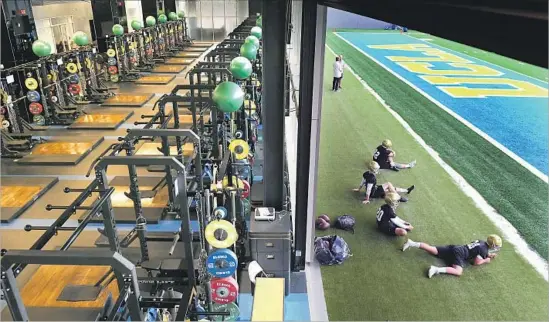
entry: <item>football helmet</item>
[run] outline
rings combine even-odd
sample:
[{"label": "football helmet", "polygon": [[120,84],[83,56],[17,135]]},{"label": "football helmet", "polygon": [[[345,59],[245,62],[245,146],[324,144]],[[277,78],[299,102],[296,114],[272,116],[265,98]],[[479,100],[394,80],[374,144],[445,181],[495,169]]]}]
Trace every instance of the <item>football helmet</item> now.
[{"label": "football helmet", "polygon": [[401,198],[400,195],[394,192],[390,192],[385,194],[385,200],[386,204],[387,204],[393,208],[394,208],[398,207]]},{"label": "football helmet", "polygon": [[388,149],[392,148],[392,141],[389,139],[385,139],[384,141],[383,139],[382,146],[383,146]]},{"label": "football helmet", "polygon": [[499,250],[502,246],[502,241],[501,237],[495,234],[492,234],[487,237],[487,243],[490,249],[493,250]]},{"label": "football helmet", "polygon": [[368,164],[368,170],[376,174],[379,172],[380,167],[378,163],[374,161],[370,161]]}]

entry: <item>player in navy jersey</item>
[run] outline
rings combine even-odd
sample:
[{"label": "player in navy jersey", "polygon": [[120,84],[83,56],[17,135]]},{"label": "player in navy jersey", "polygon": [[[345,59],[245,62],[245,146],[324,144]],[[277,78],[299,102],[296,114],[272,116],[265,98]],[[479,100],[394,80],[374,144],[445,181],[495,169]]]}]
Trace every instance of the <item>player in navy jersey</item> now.
[{"label": "player in navy jersey", "polygon": [[[358,192],[365,186],[366,190],[365,199],[363,200],[363,204],[368,204],[371,198],[385,198],[386,193],[390,192],[401,193],[405,193],[410,194],[415,187],[414,185],[406,189],[402,188],[395,187],[389,182],[384,183],[380,185],[377,185],[377,180],[376,175],[379,171],[380,167],[378,163],[374,161],[370,161],[368,165],[368,170],[363,173],[363,178],[359,187],[352,190]],[[399,202],[407,202],[407,198],[401,197]]]},{"label": "player in navy jersey", "polygon": [[380,207],[377,212],[376,219],[378,230],[388,235],[393,236],[406,236],[408,232],[412,230],[413,226],[409,223],[403,220],[396,215],[395,211],[400,201],[400,196],[396,193],[390,192],[386,194],[385,199],[386,204]]},{"label": "player in navy jersey", "polygon": [[395,171],[399,171],[401,169],[406,169],[411,168],[415,166],[416,162],[415,160],[407,164],[399,163],[394,162],[395,153],[392,149],[392,144],[391,140],[387,139],[383,140],[382,144],[378,146],[374,152],[373,157],[373,161],[375,161],[379,164],[381,169],[390,169]]},{"label": "player in navy jersey", "polygon": [[431,266],[428,272],[428,277],[430,278],[435,275],[440,274],[448,274],[457,276],[461,276],[466,263],[470,263],[473,265],[480,265],[490,263],[492,259],[496,257],[497,253],[502,245],[502,239],[497,235],[493,234],[488,236],[486,241],[477,240],[465,245],[455,246],[457,245],[451,245],[436,247],[425,243],[415,242],[409,239],[407,240],[402,249],[404,251],[410,247],[422,249],[431,254],[440,258],[446,263],[446,267]]}]

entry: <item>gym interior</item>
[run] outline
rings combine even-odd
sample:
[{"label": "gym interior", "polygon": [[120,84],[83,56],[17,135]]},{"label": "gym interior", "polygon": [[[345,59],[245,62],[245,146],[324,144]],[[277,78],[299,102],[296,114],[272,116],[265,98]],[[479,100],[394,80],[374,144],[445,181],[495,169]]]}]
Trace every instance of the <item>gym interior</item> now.
[{"label": "gym interior", "polygon": [[[357,5],[349,1],[245,0],[2,0],[1,119],[1,249],[2,321],[97,321],[327,321],[327,313],[319,267],[314,256],[316,190],[327,6],[343,9]],[[388,5],[387,9],[369,7],[353,8],[357,12],[367,9],[381,18],[400,14]],[[545,53],[525,51],[524,61],[538,61]],[[487,28],[476,34],[486,40],[499,32]],[[425,31],[433,31],[434,25],[421,25]],[[512,42],[504,51],[514,55]],[[459,40],[466,30],[452,34]],[[486,47],[497,46],[488,40]]]}]

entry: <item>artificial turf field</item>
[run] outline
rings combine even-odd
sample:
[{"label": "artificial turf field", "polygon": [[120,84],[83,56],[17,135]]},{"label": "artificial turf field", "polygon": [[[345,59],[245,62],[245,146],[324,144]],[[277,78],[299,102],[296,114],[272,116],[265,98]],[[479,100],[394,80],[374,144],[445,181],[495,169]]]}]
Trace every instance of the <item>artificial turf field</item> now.
[{"label": "artificial turf field", "polygon": [[[317,203],[317,214],[326,213],[333,218],[344,213],[352,214],[357,220],[354,234],[337,231],[350,245],[353,256],[341,266],[323,267],[322,272],[329,320],[548,320],[548,284],[508,243],[493,263],[479,267],[467,267],[461,277],[437,276],[430,280],[425,275],[430,264],[439,264],[436,259],[417,249],[401,252],[402,239],[387,237],[378,233],[375,226],[375,214],[382,201],[377,201],[365,206],[360,203],[362,196],[350,191],[360,183],[362,173],[376,146],[385,138],[392,138],[398,161],[418,160],[416,168],[397,173],[382,171],[378,177],[379,182],[389,181],[399,187],[417,186],[408,203],[400,205],[397,213],[416,227],[409,237],[415,240],[438,244],[463,244],[499,231],[458,187],[440,166],[350,72],[345,73],[342,93],[331,92],[333,54],[327,49],[325,64]],[[335,51],[344,55],[346,63],[378,93],[445,161],[462,175],[486,200],[512,223],[535,249],[544,254],[547,250],[547,185],[476,134],[353,48],[329,33],[326,44]],[[453,43],[454,50],[474,50],[465,46]],[[528,67],[531,72],[539,72],[536,68]],[[479,55],[493,55],[478,51]]]}]

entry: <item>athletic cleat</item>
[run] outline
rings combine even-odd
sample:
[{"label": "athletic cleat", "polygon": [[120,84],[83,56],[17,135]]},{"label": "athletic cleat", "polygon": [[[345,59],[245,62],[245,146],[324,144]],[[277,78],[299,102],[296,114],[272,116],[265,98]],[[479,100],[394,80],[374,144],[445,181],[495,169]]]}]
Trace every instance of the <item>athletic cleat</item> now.
[{"label": "athletic cleat", "polygon": [[399,201],[399,202],[403,203],[408,202],[408,199],[404,197],[401,197]]},{"label": "athletic cleat", "polygon": [[435,275],[439,274],[438,273],[437,267],[435,266],[431,266],[428,272],[428,277],[431,278]]},{"label": "athletic cleat", "polygon": [[412,168],[416,165],[416,160],[413,161],[409,163],[409,167]]},{"label": "athletic cleat", "polygon": [[408,238],[402,247],[402,251],[406,251],[410,246],[409,240]]},{"label": "athletic cleat", "polygon": [[409,194],[415,189],[415,185],[410,186],[407,190],[408,195]]},{"label": "athletic cleat", "polygon": [[392,168],[391,166],[391,170],[396,171],[394,172],[399,172],[400,171],[397,167],[393,166]]}]

